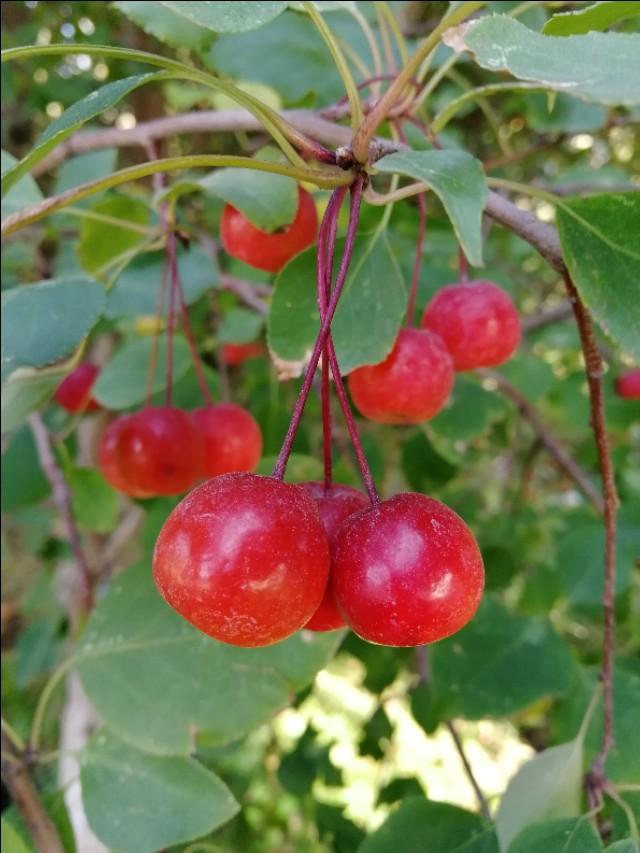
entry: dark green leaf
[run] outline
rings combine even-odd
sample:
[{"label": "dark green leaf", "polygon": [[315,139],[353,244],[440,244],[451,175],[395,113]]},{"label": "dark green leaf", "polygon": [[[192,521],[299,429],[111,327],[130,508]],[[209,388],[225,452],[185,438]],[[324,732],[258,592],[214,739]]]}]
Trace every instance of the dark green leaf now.
[{"label": "dark green leaf", "polygon": [[635,0],[626,1],[622,0],[607,0],[607,2],[598,2],[583,8],[554,15],[546,22],[543,31],[546,35],[563,36],[586,33],[592,31],[603,31],[622,20],[640,14],[640,8]]},{"label": "dark green leaf", "polygon": [[108,533],[115,527],[118,517],[118,500],[117,493],[108,485],[99,471],[92,468],[73,468],[67,474],[67,480],[71,490],[74,517],[79,524],[89,530],[99,533]]},{"label": "dark green leaf", "polygon": [[93,279],[79,278],[51,280],[11,289],[2,293],[2,379],[18,367],[36,367],[46,365],[69,354],[81,341],[90,330],[102,312],[105,298],[103,288]]},{"label": "dark green leaf", "polygon": [[[406,307],[406,294],[400,270],[385,233],[360,237],[355,248],[347,281],[331,328],[342,373],[347,373],[364,364],[374,364],[383,360],[392,348]],[[319,319],[316,298],[315,249],[311,249],[294,258],[277,277],[267,325],[268,344],[272,352],[282,364],[284,374],[299,375],[312,348],[319,329]],[[342,251],[344,240],[337,243],[337,257]]]},{"label": "dark green leaf", "polygon": [[219,742],[238,737],[263,723],[289,702],[292,691],[305,687],[333,653],[340,636],[299,633],[282,643],[263,649],[242,649],[219,643],[195,630],[166,605],[155,588],[149,565],[141,565],[114,579],[108,595],[99,603],[88,624],[79,653],[78,669],[85,689],[102,718],[119,735],[141,748],[157,754],[189,754],[195,732],[202,731]]},{"label": "dark green leaf", "polygon": [[[23,208],[36,203],[42,200],[42,194],[34,179],[29,175],[25,174],[7,193],[3,195],[1,206],[1,214],[2,218],[14,213]],[[7,152],[2,149],[1,156],[1,167],[3,175],[15,167],[18,162],[17,159]]]},{"label": "dark green leaf", "polygon": [[415,720],[427,734],[432,734],[436,731],[446,712],[445,708],[430,684],[420,683],[410,692],[410,702],[411,712]]},{"label": "dark green leaf", "polygon": [[487,195],[487,188],[481,163],[467,152],[457,150],[400,151],[387,156],[376,163],[376,170],[387,173],[398,173],[427,184],[439,197],[450,219],[457,237],[470,263],[475,266],[482,266],[482,217]]},{"label": "dark green leaf", "polygon": [[567,645],[554,633],[547,620],[520,617],[512,614],[492,596],[486,595],[478,613],[464,629],[454,636],[434,645],[432,652],[433,682],[437,694],[447,701],[450,712],[472,719],[510,714],[545,696],[561,693],[568,687],[571,661]]},{"label": "dark green leaf", "polygon": [[[94,387],[93,397],[106,408],[115,410],[126,409],[141,403],[145,398],[147,389],[148,367],[153,345],[152,338],[140,338],[124,344],[102,370]],[[173,380],[175,384],[187,371],[191,361],[191,356],[187,342],[181,337],[175,336],[173,342]],[[157,360],[152,389],[155,393],[165,388],[166,336],[162,334],[158,341]]]},{"label": "dark green leaf", "polygon": [[234,168],[217,170],[198,182],[204,191],[218,196],[241,212],[257,227],[270,233],[290,224],[294,220],[298,205],[298,194],[296,181],[288,177],[260,171]]},{"label": "dark green leaf", "polygon": [[2,481],[2,512],[12,512],[37,503],[49,494],[50,486],[46,478],[41,470],[31,430],[26,426],[19,429],[12,437],[8,448],[2,455],[1,477]]},{"label": "dark green leaf", "polygon": [[427,492],[434,487],[441,487],[455,476],[457,468],[437,452],[429,439],[423,432],[417,431],[402,446],[402,465],[408,484],[413,491]]},{"label": "dark green leaf", "polygon": [[277,0],[273,2],[266,2],[262,0],[258,2],[220,2],[216,0],[212,2],[160,2],[160,6],[167,8],[195,23],[215,32],[226,33],[244,32],[257,29],[278,16],[286,7],[288,3]]},{"label": "dark green leaf", "polygon": [[392,804],[411,797],[418,797],[424,795],[424,791],[419,781],[414,777],[397,777],[382,788],[378,796],[378,804]]},{"label": "dark green leaf", "polygon": [[95,90],[71,106],[57,119],[51,123],[35,142],[30,152],[18,163],[8,171],[3,173],[2,182],[2,196],[24,175],[49,152],[75,131],[89,121],[112,107],[128,94],[140,86],[166,76],[164,72],[152,72],[115,81]]},{"label": "dark green leaf", "polygon": [[586,816],[576,818],[563,819],[534,824],[519,832],[508,848],[507,853],[531,853],[538,850],[548,853],[598,853],[604,848],[590,818]]},{"label": "dark green leaf", "polygon": [[155,3],[150,4],[147,0],[129,2],[129,0],[121,0],[113,5],[149,34],[161,41],[176,47],[183,47],[195,50],[202,50],[211,42],[212,36],[210,31],[189,20],[182,15],[162,5]]},{"label": "dark green leaf", "polygon": [[383,707],[381,705],[366,723],[363,730],[362,737],[359,746],[359,750],[362,755],[366,755],[376,759],[381,759],[384,755],[386,750],[386,746],[390,740],[393,730],[389,719]]},{"label": "dark green leaf", "polygon": [[505,412],[505,403],[497,394],[485,390],[477,383],[458,375],[450,398],[444,410],[429,422],[426,430],[436,434],[451,443],[468,440],[483,433],[490,423]]},{"label": "dark green leaf", "polygon": [[128,853],[151,853],[204,835],[230,820],[237,813],[238,805],[231,793],[220,779],[192,758],[173,756],[162,757],[146,754],[121,741],[106,729],[101,729],[87,743],[80,756],[83,803],[90,826],[99,838],[111,848]]},{"label": "dark green leaf", "polygon": [[62,642],[58,638],[61,625],[61,614],[55,607],[50,611],[35,618],[19,636],[16,651],[16,682],[19,688],[23,689],[36,679],[51,670],[55,664],[61,651]]},{"label": "dark green leaf", "polygon": [[491,829],[486,831],[455,848],[451,853],[500,853],[498,841],[495,831]]},{"label": "dark green leaf", "polygon": [[[605,104],[631,106],[640,103],[640,92],[635,82],[640,76],[640,40],[636,34],[600,33],[556,38],[536,33],[514,19],[504,15],[490,15],[457,27],[445,33],[444,42],[459,52],[468,49],[480,66],[495,72],[507,71],[518,79],[538,82],[550,89]],[[617,61],[610,61],[614,55]]]},{"label": "dark green leaf", "polygon": [[397,853],[399,848],[405,853],[450,853],[480,833],[483,829],[481,817],[444,802],[435,802],[424,799],[411,798],[404,801],[379,829],[370,835],[358,849],[358,853]]},{"label": "dark green leaf", "polygon": [[[496,817],[496,829],[501,849],[507,849],[513,840],[523,828],[538,822],[555,818],[573,817],[580,814],[583,767],[582,737],[571,742],[546,749],[522,766],[510,782],[501,800]],[[517,847],[522,852],[535,848]]]},{"label": "dark green leaf", "polygon": [[[105,312],[106,316],[113,318],[130,315],[155,315],[164,260],[164,252],[146,252],[139,256],[124,268],[109,292]],[[182,286],[186,303],[191,304],[210,288],[215,287],[218,281],[218,269],[212,258],[196,245],[187,250],[178,248],[178,263]],[[166,287],[162,310],[166,313],[168,306],[168,287]]]},{"label": "dark green leaf", "polygon": [[257,338],[263,326],[264,322],[262,316],[253,311],[239,308],[229,310],[223,317],[218,333],[217,338],[220,343],[235,343],[240,344],[252,342]]},{"label": "dark green leaf", "polygon": [[610,845],[605,848],[605,853],[637,853],[637,846],[630,837],[616,842]]},{"label": "dark green leaf", "polygon": [[[117,148],[100,149],[75,156],[63,162],[58,169],[56,178],[54,194],[58,194],[81,184],[110,174],[116,170],[118,154]],[[77,201],[76,206],[90,206],[97,196],[93,196],[88,199]],[[63,210],[60,215],[65,215]]]},{"label": "dark green leaf", "polygon": [[640,254],[637,237],[640,232],[640,193],[608,193],[585,198],[577,198],[564,201],[557,207],[557,219],[564,258],[572,278],[584,302],[605,332],[631,354],[640,357],[640,300],[638,296],[638,282],[640,278]]}]

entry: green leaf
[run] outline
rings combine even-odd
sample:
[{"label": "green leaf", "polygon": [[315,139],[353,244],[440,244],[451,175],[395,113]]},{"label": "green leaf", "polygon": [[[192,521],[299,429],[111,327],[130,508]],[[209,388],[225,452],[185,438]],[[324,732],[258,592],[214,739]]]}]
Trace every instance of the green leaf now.
[{"label": "green leaf", "polygon": [[521,80],[539,82],[550,89],[605,104],[631,106],[640,103],[640,91],[635,81],[640,78],[640,39],[636,34],[598,33],[557,38],[536,33],[514,19],[504,15],[490,15],[454,28],[444,34],[444,42],[458,52],[469,50],[479,66],[495,72],[506,71]]},{"label": "green leaf", "polygon": [[495,831],[492,829],[486,831],[457,847],[451,853],[500,853],[498,841]]},{"label": "green leaf", "polygon": [[165,43],[175,47],[183,47],[198,51],[203,50],[213,39],[210,31],[189,20],[180,14],[163,5],[155,3],[151,4],[145,0],[130,2],[126,0],[120,0],[113,5],[150,35]]},{"label": "green leaf", "polygon": [[503,399],[493,392],[486,391],[478,383],[457,374],[455,385],[449,400],[444,410],[429,422],[427,430],[441,437],[451,443],[468,440],[482,434],[491,422],[505,413],[505,405]]},{"label": "green leaf", "polygon": [[36,367],[49,364],[69,354],[81,341],[96,322],[102,311],[105,299],[103,288],[98,282],[89,278],[55,279],[16,288],[3,292],[1,297],[2,313],[2,379],[19,367]]},{"label": "green leaf", "polygon": [[195,23],[215,32],[224,33],[230,33],[243,32],[257,29],[277,17],[287,6],[287,2],[254,2],[241,2],[237,0],[233,2],[185,2],[160,2],[160,6],[167,8]]},{"label": "green leaf", "polygon": [[99,115],[116,104],[132,91],[144,84],[166,78],[166,72],[151,72],[109,83],[94,91],[71,106],[57,119],[51,123],[35,142],[30,152],[7,172],[3,172],[2,183],[2,193],[3,197],[21,177],[31,170],[34,165],[40,161],[56,146],[91,119]]},{"label": "green leaf", "polygon": [[554,36],[567,36],[577,34],[583,34],[594,30],[602,31],[629,17],[640,15],[640,8],[636,0],[631,0],[627,3],[623,0],[607,0],[607,2],[597,2],[585,8],[557,14],[548,19],[543,28],[543,34]]},{"label": "green leaf", "polygon": [[630,837],[616,842],[610,845],[605,848],[605,853],[637,853],[637,846]]},{"label": "green leaf", "polygon": [[114,579],[107,595],[100,601],[87,626],[79,651],[78,670],[85,689],[101,717],[119,735],[142,749],[158,754],[189,754],[195,734],[200,731],[217,741],[222,742],[238,737],[267,721],[277,711],[289,703],[292,693],[307,685],[333,654],[340,637],[300,632],[282,643],[263,649],[243,649],[219,643],[197,631],[166,605],[155,588],[149,565],[140,565]]},{"label": "green leaf", "polygon": [[[145,234],[127,227],[128,223],[147,226],[150,216],[150,209],[144,201],[118,194],[102,200],[87,209],[88,217],[81,220],[80,238],[77,248],[78,258],[84,269],[91,274],[97,275],[106,267],[123,260],[136,247],[149,240],[149,236]],[[90,213],[122,220],[122,226],[90,218]]]},{"label": "green leaf", "polygon": [[43,406],[53,395],[58,385],[68,371],[65,365],[59,370],[49,369],[45,371],[37,371],[30,368],[21,368],[13,372],[2,385],[1,416],[1,429],[3,433],[13,431],[24,423],[29,414]]},{"label": "green leaf", "polygon": [[[65,161],[58,167],[54,191],[56,195],[87,182],[103,177],[112,173],[117,170],[118,149],[113,148],[109,149],[100,149],[75,156]],[[76,206],[83,206],[95,200],[95,195],[90,201],[80,200]]]},{"label": "green leaf", "polygon": [[386,157],[376,163],[376,167],[380,172],[402,174],[428,185],[439,197],[450,219],[457,237],[470,263],[475,266],[482,266],[482,217],[487,195],[485,176],[480,162],[467,152],[456,150],[422,150],[397,152]]},{"label": "green leaf", "polygon": [[15,432],[11,439],[8,447],[2,455],[1,478],[1,504],[2,512],[13,512],[37,503],[49,494],[50,490],[49,482],[41,470],[32,434],[28,427],[24,426]]},{"label": "green leaf", "polygon": [[82,795],[85,811],[91,828],[109,848],[128,853],[150,853],[206,835],[232,818],[239,808],[232,794],[220,779],[192,758],[172,756],[166,757],[148,755],[125,743],[103,728],[90,739],[80,754]]},{"label": "green leaf", "polygon": [[562,693],[569,684],[571,660],[567,646],[553,631],[547,620],[515,616],[490,595],[485,595],[484,601],[472,621],[461,631],[454,636],[434,645],[432,652],[433,684],[436,694],[446,700],[450,715],[459,715],[471,719],[480,719],[485,716],[502,716],[511,714],[545,696]]},{"label": "green leaf", "polygon": [[239,308],[228,311],[224,316],[218,332],[217,338],[220,343],[235,343],[239,344],[248,343],[254,341],[259,335],[264,323],[262,316],[253,311]]},{"label": "green leaf", "polygon": [[293,222],[298,207],[298,193],[296,181],[288,177],[265,172],[242,169],[219,169],[199,181],[200,186],[207,192],[218,196],[241,212],[258,228],[271,233]]},{"label": "green leaf", "polygon": [[400,849],[409,853],[450,853],[482,832],[483,826],[481,818],[477,815],[446,803],[419,798],[409,798],[402,803],[380,827],[368,837],[358,849],[358,853],[396,853]]},{"label": "green leaf", "polygon": [[71,491],[74,517],[79,524],[89,530],[99,533],[108,533],[115,527],[118,517],[118,499],[117,494],[106,482],[98,470],[91,468],[74,468],[66,474]]},{"label": "green leaf", "polygon": [[36,679],[53,668],[61,651],[62,641],[59,637],[62,618],[61,612],[54,608],[33,620],[19,636],[16,648],[16,684],[20,689],[24,689]]},{"label": "green leaf", "polygon": [[[164,251],[142,253],[125,267],[118,277],[108,293],[105,315],[110,318],[132,315],[155,315],[164,262]],[[197,246],[193,246],[187,250],[180,247],[177,254],[181,282],[186,303],[192,304],[209,289],[217,285],[219,273],[213,258]],[[166,313],[168,308],[168,288],[166,286],[162,312]]]},{"label": "green leaf", "polygon": [[[565,200],[557,207],[557,221],[564,258],[572,278],[583,300],[602,329],[624,349],[640,359],[640,300],[638,296],[638,282],[640,278],[640,252],[638,248],[638,235],[640,231],[640,193],[604,193],[590,197]],[[640,57],[640,37],[638,55]]]},{"label": "green leaf", "polygon": [[[595,522],[574,523],[562,537],[558,545],[557,571],[559,582],[573,604],[600,607],[603,590],[604,532],[601,525]],[[622,522],[618,524],[617,551],[616,596],[624,593],[630,586],[634,563],[638,556],[638,544],[640,540],[640,526]]]},{"label": "green leaf", "polygon": [[[289,458],[286,474],[286,482],[297,483],[322,479],[323,469],[321,461],[315,457],[305,455],[298,453],[292,453]],[[256,469],[256,473],[267,476],[271,475],[278,457],[269,455],[261,458]]]},{"label": "green leaf", "polygon": [[[332,326],[333,336],[341,369],[345,374],[364,364],[374,364],[384,360],[392,348],[406,307],[406,294],[400,270],[385,233],[360,237],[355,247],[347,280]],[[290,375],[300,375],[305,359],[309,356],[319,329],[315,272],[316,250],[311,249],[295,257],[277,277],[267,324],[267,337],[270,350],[280,361],[290,362]],[[336,247],[337,257],[341,254],[345,241],[339,240]]]},{"label": "green leaf", "polygon": [[[3,218],[24,208],[42,200],[42,194],[35,180],[29,175],[25,175],[2,197],[1,210],[1,216]],[[16,166],[18,160],[6,151],[1,150],[1,163],[2,175],[9,171]]]},{"label": "green leaf", "polygon": [[[640,752],[640,732],[637,722],[640,717],[640,677],[618,666],[614,674],[614,717],[615,743],[608,756],[605,769],[608,778],[614,783],[629,784],[638,783],[638,756]],[[554,739],[566,738],[579,727],[598,682],[598,673],[594,668],[578,667],[570,691],[554,705],[551,720],[551,728]],[[595,756],[601,743],[603,720],[601,697],[588,727],[584,746],[587,765]]]},{"label": "green leaf", "polygon": [[25,843],[21,837],[9,822],[3,816],[1,820],[0,829],[0,841],[2,849],[8,853],[30,853],[29,847]]},{"label": "green leaf", "polygon": [[[142,338],[125,343],[102,370],[93,389],[93,397],[106,408],[116,410],[127,409],[145,401],[147,390],[148,367],[153,345],[153,338]],[[173,380],[174,384],[186,373],[191,361],[190,351],[187,343],[182,337],[174,336],[173,343]],[[153,394],[165,388],[165,366],[167,354],[166,335],[161,335],[158,340],[157,359],[152,388]]]},{"label": "green leaf", "polygon": [[519,832],[508,848],[508,853],[531,853],[537,849],[546,853],[600,853],[603,849],[602,844],[590,818],[586,815],[578,818],[563,819],[535,824]]},{"label": "green leaf", "polygon": [[524,827],[547,819],[573,817],[580,814],[583,767],[582,737],[573,741],[548,748],[523,765],[510,782],[501,800],[496,816],[496,829],[502,850],[507,849],[513,840]]}]

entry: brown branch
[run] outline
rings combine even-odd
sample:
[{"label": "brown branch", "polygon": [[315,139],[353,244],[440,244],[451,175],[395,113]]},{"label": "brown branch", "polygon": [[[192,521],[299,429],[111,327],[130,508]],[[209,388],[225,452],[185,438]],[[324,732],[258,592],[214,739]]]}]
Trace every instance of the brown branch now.
[{"label": "brown branch", "polygon": [[[488,802],[476,778],[472,767],[465,752],[463,743],[452,720],[443,720],[445,725],[450,733],[466,774],[476,796],[481,814],[487,820],[491,821],[491,814]],[[420,683],[429,684],[431,679],[431,669],[428,651],[428,647],[423,645],[415,648]]]},{"label": "brown branch", "polygon": [[564,281],[580,335],[590,396],[591,424],[596,440],[604,498],[605,545],[604,564],[604,586],[602,603],[604,615],[603,657],[601,675],[603,686],[604,716],[602,743],[589,773],[588,782],[599,798],[606,786],[605,763],[614,741],[613,675],[615,651],[615,611],[616,561],[616,522],[618,499],[608,433],[607,433],[602,379],[603,373],[603,362],[596,340],[591,316],[582,302],[570,275],[565,275]]},{"label": "brown branch", "polygon": [[557,463],[578,486],[597,511],[602,514],[604,510],[604,503],[602,497],[590,480],[586,473],[561,445],[545,424],[536,408],[524,396],[520,391],[501,374],[495,371],[487,369],[479,369],[475,372],[480,376],[489,379],[496,384],[498,390],[514,402],[522,414],[527,420],[542,443]]},{"label": "brown branch", "polygon": [[3,730],[1,738],[3,758],[2,759],[2,778],[11,796],[12,800],[26,827],[38,853],[64,853],[64,849],[57,829],[44,807],[32,779],[24,756],[20,754]]},{"label": "brown branch", "polygon": [[59,467],[54,455],[49,432],[39,413],[33,413],[28,420],[33,435],[41,467],[52,488],[53,499],[63,519],[73,556],[79,583],[82,593],[82,601],[83,607],[87,612],[91,610],[93,602],[92,576],[82,546],[79,532],[73,516],[71,492],[62,472]]},{"label": "brown branch", "polygon": [[[225,273],[220,273],[220,283],[223,289],[233,293],[244,303],[255,310],[263,316],[267,315],[269,310],[265,301],[258,296],[257,291],[257,287],[251,283],[237,279]],[[260,289],[266,293],[264,284]],[[269,294],[271,290],[269,287]]]},{"label": "brown branch", "polygon": [[522,317],[521,324],[523,331],[530,332],[541,327],[567,319],[572,313],[572,309],[570,303],[563,303],[551,309],[540,311],[539,313]]}]

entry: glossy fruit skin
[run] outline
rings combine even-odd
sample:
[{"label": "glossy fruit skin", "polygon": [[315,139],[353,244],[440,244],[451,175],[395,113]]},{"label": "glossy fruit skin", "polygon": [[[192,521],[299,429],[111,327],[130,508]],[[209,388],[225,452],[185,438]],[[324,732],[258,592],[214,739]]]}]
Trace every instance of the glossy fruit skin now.
[{"label": "glossy fruit skin", "polygon": [[340,527],[333,554],[332,580],[336,601],[348,625],[362,638],[373,643],[394,646],[414,646],[438,641],[460,630],[474,615],[482,597],[484,582],[483,561],[477,544],[470,530],[457,514],[440,502],[420,494],[408,493],[398,495],[353,515]]},{"label": "glossy fruit skin", "polygon": [[159,496],[176,495],[189,489],[201,475],[204,453],[203,441],[197,427],[188,413],[173,407],[147,407],[125,419],[119,430],[115,455],[117,459],[120,473],[130,489],[139,494]]},{"label": "glossy fruit skin", "polygon": [[250,359],[260,357],[263,353],[262,343],[256,342],[244,344],[238,344],[230,343],[222,345],[222,354],[227,365],[234,367],[239,365]]},{"label": "glossy fruit skin", "polygon": [[502,364],[512,356],[520,341],[521,331],[519,315],[511,299],[501,288],[489,281],[479,280],[445,286],[436,293],[427,306],[422,317],[422,327],[430,330],[441,337],[452,357],[456,372],[482,367],[490,367]]},{"label": "glossy fruit skin", "polygon": [[318,221],[316,208],[312,196],[303,189],[298,188],[298,209],[294,221],[282,230],[271,234],[256,227],[241,213],[230,205],[225,205],[221,219],[220,234],[223,247],[228,254],[253,267],[269,272],[277,272],[293,257],[313,244],[316,236]]},{"label": "glossy fruit skin", "polygon": [[[314,500],[329,540],[331,550],[339,528],[346,518],[369,505],[369,501],[366,495],[357,489],[341,484],[333,484],[327,488],[321,482],[306,482],[300,484]],[[334,630],[345,626],[344,620],[336,605],[332,589],[331,572],[322,602],[304,628],[315,631],[325,631]]]},{"label": "glossy fruit skin", "polygon": [[640,369],[637,369],[628,371],[617,378],[615,384],[615,388],[617,395],[623,398],[628,399],[636,400],[640,399]]},{"label": "glossy fruit skin", "polygon": [[329,544],[314,501],[300,486],[286,484],[274,478],[245,473],[223,475],[210,480],[193,490],[169,515],[156,542],[153,560],[154,579],[162,596],[182,617],[206,634],[223,642],[242,647],[259,647],[279,642],[304,626],[323,598],[329,571]]},{"label": "glossy fruit skin", "polygon": [[262,451],[262,436],[260,428],[250,413],[241,406],[231,403],[222,403],[193,411],[191,416],[202,439],[204,446],[202,476],[211,477],[232,472],[252,471],[259,461]]},{"label": "glossy fruit skin", "polygon": [[136,498],[145,498],[152,497],[151,493],[143,492],[130,485],[121,472],[118,454],[118,444],[123,424],[132,416],[126,415],[115,419],[102,434],[99,447],[99,466],[106,481],[115,489]]},{"label": "glossy fruit skin", "polygon": [[392,351],[379,365],[359,367],[348,376],[348,384],[354,404],[361,414],[373,421],[389,424],[413,424],[422,422],[436,415],[445,405],[454,383],[453,363],[442,341],[433,333],[418,329],[402,328],[399,333]]},{"label": "glossy fruit skin", "polygon": [[54,395],[56,402],[68,412],[75,414],[83,411],[90,412],[100,408],[99,404],[91,398],[91,391],[100,371],[97,366],[89,362],[82,362],[61,382]]}]

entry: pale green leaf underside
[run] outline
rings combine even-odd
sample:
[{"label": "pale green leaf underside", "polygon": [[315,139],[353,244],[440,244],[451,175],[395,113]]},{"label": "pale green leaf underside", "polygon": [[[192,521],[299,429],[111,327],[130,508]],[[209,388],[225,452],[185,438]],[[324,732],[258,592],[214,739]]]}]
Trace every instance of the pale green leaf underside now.
[{"label": "pale green leaf underside", "polygon": [[216,32],[223,32],[228,33],[249,31],[260,27],[277,17],[287,6],[287,2],[242,2],[238,0],[234,2],[224,2],[201,0],[198,2],[160,2],[160,5],[169,9],[195,23]]}]

